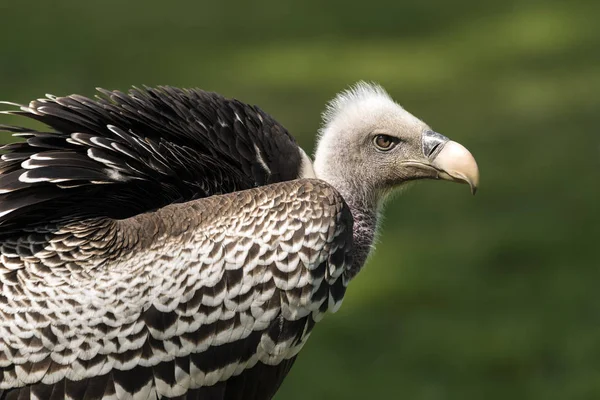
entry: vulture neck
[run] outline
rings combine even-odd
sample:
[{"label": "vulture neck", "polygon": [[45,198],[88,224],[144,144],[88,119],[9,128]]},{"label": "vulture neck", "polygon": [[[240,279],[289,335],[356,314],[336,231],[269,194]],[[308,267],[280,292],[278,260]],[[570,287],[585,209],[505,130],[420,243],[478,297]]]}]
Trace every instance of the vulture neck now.
[{"label": "vulture neck", "polygon": [[379,212],[381,204],[375,192],[367,185],[356,182],[349,178],[350,175],[344,166],[336,162],[335,150],[332,151],[327,138],[332,135],[323,134],[315,155],[315,160],[313,165],[315,176],[333,186],[342,196],[349,207],[353,217],[353,263],[349,273],[349,278],[353,278],[361,269],[367,260],[373,247],[378,228]]},{"label": "vulture neck", "polygon": [[365,208],[360,205],[353,205],[346,196],[345,198],[348,204],[352,213],[354,222],[353,229],[353,262],[349,277],[352,278],[358,273],[365,263],[374,246],[374,242],[378,226],[378,214],[374,209]]},{"label": "vulture neck", "polygon": [[349,278],[353,278],[361,269],[367,260],[370,253],[373,247],[378,228],[379,205],[377,201],[370,196],[365,196],[350,183],[342,181],[326,174],[320,177],[317,172],[316,177],[323,180],[331,185],[342,195],[352,214],[353,218],[353,263],[349,273]]}]

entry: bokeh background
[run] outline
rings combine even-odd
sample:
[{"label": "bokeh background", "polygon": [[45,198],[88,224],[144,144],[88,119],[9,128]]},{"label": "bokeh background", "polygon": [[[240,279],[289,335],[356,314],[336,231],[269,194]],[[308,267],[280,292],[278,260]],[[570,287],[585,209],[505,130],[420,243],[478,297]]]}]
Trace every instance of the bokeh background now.
[{"label": "bokeh background", "polygon": [[[48,93],[93,95],[95,86],[125,90],[131,85],[171,85],[209,89],[259,105],[284,124],[307,151],[312,151],[323,105],[338,91],[360,79],[380,82],[399,102],[439,131],[469,147],[479,161],[482,179],[479,195],[471,197],[466,186],[436,182],[420,182],[389,205],[376,253],[351,286],[343,308],[325,320],[316,329],[276,399],[410,399],[414,400],[477,399],[600,399],[600,134],[598,130],[600,110],[600,1],[371,0],[234,1],[16,1],[0,0],[0,98],[21,103]],[[17,122],[2,116],[3,123]]]}]

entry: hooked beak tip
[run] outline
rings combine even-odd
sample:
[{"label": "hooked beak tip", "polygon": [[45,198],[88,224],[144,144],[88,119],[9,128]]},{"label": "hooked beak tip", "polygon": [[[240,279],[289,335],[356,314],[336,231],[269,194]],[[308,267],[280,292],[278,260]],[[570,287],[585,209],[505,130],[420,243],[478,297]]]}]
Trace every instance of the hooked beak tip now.
[{"label": "hooked beak tip", "polygon": [[471,194],[475,195],[479,185],[479,172],[477,164],[473,156],[465,147],[458,143],[453,141],[448,141],[437,155],[432,161],[432,165],[442,172],[438,175],[442,179],[470,184]]}]

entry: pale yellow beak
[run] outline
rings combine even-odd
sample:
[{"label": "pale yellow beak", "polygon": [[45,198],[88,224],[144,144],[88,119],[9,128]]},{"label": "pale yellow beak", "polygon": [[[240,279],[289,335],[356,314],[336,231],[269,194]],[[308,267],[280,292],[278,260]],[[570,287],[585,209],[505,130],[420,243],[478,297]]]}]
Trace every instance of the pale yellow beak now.
[{"label": "pale yellow beak", "polygon": [[473,156],[465,147],[458,143],[453,141],[447,141],[443,146],[441,150],[431,162],[431,165],[438,170],[438,178],[446,180],[465,183],[469,184],[472,194],[476,193],[479,183],[479,172],[477,164]]}]

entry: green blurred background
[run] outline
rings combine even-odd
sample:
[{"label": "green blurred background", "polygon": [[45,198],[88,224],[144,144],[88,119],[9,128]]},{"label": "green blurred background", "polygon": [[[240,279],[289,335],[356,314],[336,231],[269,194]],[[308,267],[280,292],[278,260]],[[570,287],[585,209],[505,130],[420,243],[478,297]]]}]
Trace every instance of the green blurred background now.
[{"label": "green blurred background", "polygon": [[[600,399],[600,224],[600,135],[598,130],[600,99],[600,1],[582,1],[372,0],[216,2],[198,1],[0,1],[0,98],[21,103],[48,93],[93,95],[95,87],[126,89],[131,85],[171,85],[209,89],[258,105],[281,121],[308,151],[312,151],[323,105],[338,91],[360,79],[380,82],[399,102],[438,131],[466,145],[479,160],[482,186],[477,197],[471,197],[466,186],[434,182],[422,182],[390,203],[376,253],[351,286],[343,308],[318,326],[278,395],[277,400],[312,399]],[[3,123],[18,122],[4,116]]]}]

